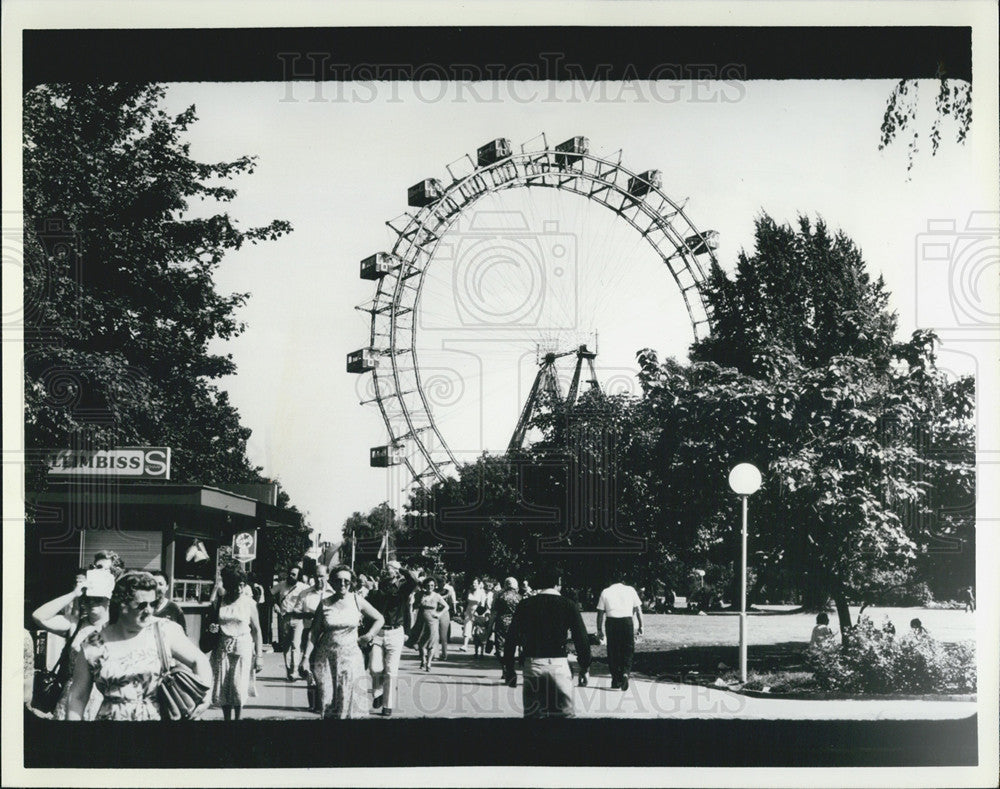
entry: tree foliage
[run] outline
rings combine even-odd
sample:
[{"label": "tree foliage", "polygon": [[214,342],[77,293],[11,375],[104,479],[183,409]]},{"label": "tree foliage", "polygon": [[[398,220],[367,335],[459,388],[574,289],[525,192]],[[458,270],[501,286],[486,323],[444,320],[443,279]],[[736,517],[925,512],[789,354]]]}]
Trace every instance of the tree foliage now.
[{"label": "tree foliage", "polygon": [[[160,107],[165,91],[161,86],[118,83],[48,85],[30,90],[24,98],[25,326],[25,443],[29,453],[67,447],[100,448],[131,444],[172,446],[172,478],[210,484],[260,481],[260,470],[246,458],[247,430],[225,393],[212,382],[235,371],[231,356],[209,353],[209,342],[233,338],[243,330],[236,313],[249,294],[218,292],[212,276],[226,254],[247,244],[276,239],[291,230],[287,222],[275,221],[261,227],[241,228],[228,214],[211,211],[236,196],[230,180],[254,172],[254,158],[245,156],[231,162],[203,163],[192,159],[184,135],[196,118],[193,106],[173,118]],[[28,486],[35,489],[44,484],[43,469],[30,468]]]},{"label": "tree foliage", "polygon": [[[920,89],[918,80],[902,79],[894,87],[887,101],[880,133],[879,150],[883,150],[898,139],[909,136],[907,171],[912,170],[919,149],[920,133],[917,123],[917,109]],[[971,126],[972,119],[971,82],[949,79],[943,69],[939,68],[937,78],[937,91],[935,95],[935,116],[928,133],[932,156],[936,155],[941,145],[942,125],[946,118],[950,118],[954,126],[955,142],[964,144]]]},{"label": "tree foliage", "polygon": [[[399,514],[387,502],[383,502],[365,513],[356,510],[342,524],[342,538],[346,547],[354,540],[356,556],[374,560],[377,556],[384,538],[388,533],[388,548],[391,553],[401,538],[405,537],[410,527]],[[350,548],[345,548],[348,558]]]},{"label": "tree foliage", "polygon": [[797,229],[788,224],[780,225],[766,215],[756,220],[754,253],[740,252],[734,277],[729,277],[716,263],[711,270],[704,291],[713,311],[710,336],[694,345],[691,355],[694,361],[710,361],[749,374],[766,373],[758,364],[767,357],[760,355],[774,345],[786,348],[805,366],[818,366],[837,356],[846,355],[868,359],[882,370],[888,363],[897,320],[887,309],[888,295],[881,277],[872,282],[857,246],[842,232],[831,234],[822,218],[813,224],[807,216],[799,216]]}]

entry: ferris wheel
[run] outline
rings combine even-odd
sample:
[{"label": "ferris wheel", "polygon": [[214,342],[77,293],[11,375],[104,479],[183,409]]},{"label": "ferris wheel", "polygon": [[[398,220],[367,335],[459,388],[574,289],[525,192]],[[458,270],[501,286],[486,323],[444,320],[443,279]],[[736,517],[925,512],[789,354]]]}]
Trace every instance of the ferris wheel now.
[{"label": "ferris wheel", "polygon": [[[357,308],[371,316],[368,345],[347,355],[347,373],[371,374],[365,403],[376,404],[388,431],[388,443],[370,449],[371,467],[402,467],[412,482],[427,487],[460,463],[436,421],[418,356],[421,298],[434,262],[444,255],[450,230],[464,221],[491,196],[532,187],[545,187],[558,193],[572,194],[608,211],[616,224],[624,226],[639,245],[651,248],[658,263],[668,270],[684,305],[695,339],[708,335],[709,315],[701,288],[719,242],[716,231],[699,231],[686,216],[682,206],[663,193],[661,170],[633,171],[623,166],[621,151],[602,155],[592,153],[588,137],[576,136],[550,148],[544,134],[514,150],[506,137],[493,140],[478,149],[474,160],[469,154],[446,166],[451,183],[434,178],[425,179],[407,189],[407,202],[411,210],[386,223],[390,231],[390,248],[360,260],[360,278],[376,283],[373,299]],[[490,244],[480,244],[475,254],[455,268],[452,287],[477,289],[476,275],[494,263]],[[506,318],[532,309],[541,285],[532,280],[515,307],[507,311]],[[586,359],[593,373],[593,352],[583,345],[578,347],[577,378],[582,360]],[[564,246],[553,233],[550,248],[555,257],[565,254]],[[509,324],[499,321],[494,326],[500,336]],[[524,425],[519,423],[514,434],[524,439]],[[548,361],[562,354],[548,353]]]}]

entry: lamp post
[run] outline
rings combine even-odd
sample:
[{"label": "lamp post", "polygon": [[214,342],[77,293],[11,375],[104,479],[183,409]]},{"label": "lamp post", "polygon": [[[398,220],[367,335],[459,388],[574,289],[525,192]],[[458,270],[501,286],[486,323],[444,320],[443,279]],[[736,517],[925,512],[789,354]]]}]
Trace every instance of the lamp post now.
[{"label": "lamp post", "polygon": [[747,543],[748,497],[757,491],[761,484],[761,473],[754,465],[747,463],[740,463],[732,469],[728,479],[731,489],[741,497],[742,505],[741,554],[741,571],[740,634],[739,657],[741,683],[747,683],[747,615],[746,611],[747,559]]}]

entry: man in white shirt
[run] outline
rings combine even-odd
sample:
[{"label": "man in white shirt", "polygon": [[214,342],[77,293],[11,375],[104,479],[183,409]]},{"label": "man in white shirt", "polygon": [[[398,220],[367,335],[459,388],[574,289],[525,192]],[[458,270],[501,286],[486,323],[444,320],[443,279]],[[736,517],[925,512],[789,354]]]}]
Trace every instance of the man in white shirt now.
[{"label": "man in white shirt", "polygon": [[303,631],[303,620],[292,615],[296,608],[298,595],[309,587],[300,580],[301,567],[293,566],[289,570],[285,580],[274,585],[272,589],[274,604],[278,612],[280,649],[284,654],[287,680],[294,681],[297,657],[301,654],[301,643]]},{"label": "man in white shirt", "polygon": [[638,620],[638,635],[643,633],[643,622],[640,597],[633,587],[619,581],[613,583],[602,591],[597,606],[597,636],[603,640],[604,636],[605,620],[607,627],[607,654],[612,681],[611,688],[627,690],[635,643],[634,618]]}]

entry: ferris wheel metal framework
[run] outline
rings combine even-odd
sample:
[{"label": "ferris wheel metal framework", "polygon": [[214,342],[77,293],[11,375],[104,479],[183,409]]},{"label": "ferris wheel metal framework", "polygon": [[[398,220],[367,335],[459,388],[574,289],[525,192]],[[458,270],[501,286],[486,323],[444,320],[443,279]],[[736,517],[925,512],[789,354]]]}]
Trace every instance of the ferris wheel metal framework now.
[{"label": "ferris wheel metal framework", "polygon": [[372,373],[373,397],[361,403],[377,403],[389,435],[389,443],[370,449],[370,464],[375,467],[405,465],[414,483],[422,486],[445,477],[443,469],[458,463],[435,422],[422,386],[417,353],[417,316],[424,278],[439,243],[451,225],[485,195],[520,187],[546,187],[574,193],[606,207],[631,226],[657,251],[682,295],[696,339],[708,334],[709,312],[700,287],[707,277],[703,258],[715,262],[716,231],[699,232],[679,206],[661,190],[661,171],[634,172],[622,166],[622,151],[605,158],[590,153],[587,137],[575,137],[550,148],[543,133],[540,148],[526,143],[515,153],[506,138],[494,140],[478,149],[475,162],[468,154],[458,160],[470,171],[456,174],[456,162],[446,166],[452,181],[448,186],[436,179],[426,179],[408,189],[408,205],[419,210],[386,222],[397,238],[390,251],[377,253],[361,261],[361,278],[377,283],[374,299],[356,308],[370,314],[369,345],[347,355],[347,371],[354,374]]}]

